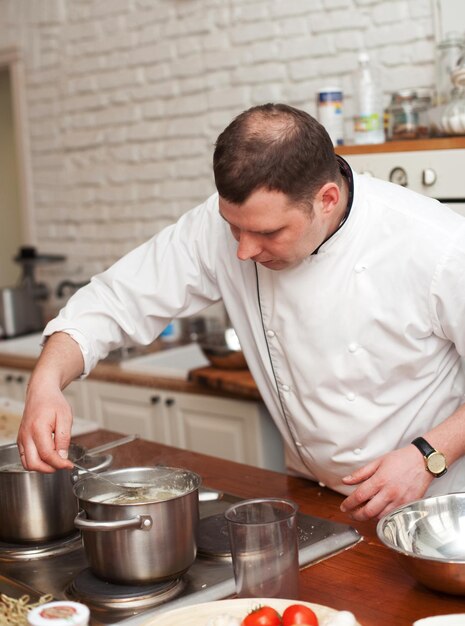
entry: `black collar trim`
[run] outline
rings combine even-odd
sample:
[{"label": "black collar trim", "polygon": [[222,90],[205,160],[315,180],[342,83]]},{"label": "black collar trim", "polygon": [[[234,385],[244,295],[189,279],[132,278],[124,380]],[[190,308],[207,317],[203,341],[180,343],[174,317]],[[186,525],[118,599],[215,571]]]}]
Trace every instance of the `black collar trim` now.
[{"label": "black collar trim", "polygon": [[338,232],[347,220],[350,214],[352,208],[354,195],[354,181],[352,171],[348,163],[340,156],[336,154],[336,158],[338,162],[341,175],[345,178],[348,184],[348,200],[346,210],[342,219],[338,227],[328,238],[324,240],[316,250],[312,252],[312,256],[313,255],[317,254],[321,247]]}]

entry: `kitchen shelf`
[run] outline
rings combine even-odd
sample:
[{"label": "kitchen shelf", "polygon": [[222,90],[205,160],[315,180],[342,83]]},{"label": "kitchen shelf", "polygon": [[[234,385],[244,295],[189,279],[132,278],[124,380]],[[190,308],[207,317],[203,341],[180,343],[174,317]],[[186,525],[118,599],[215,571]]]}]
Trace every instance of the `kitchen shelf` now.
[{"label": "kitchen shelf", "polygon": [[351,155],[373,153],[398,152],[405,152],[431,150],[465,149],[465,136],[456,136],[452,137],[445,137],[386,142],[381,144],[361,145],[347,145],[335,147],[336,152],[342,156],[347,155]]}]

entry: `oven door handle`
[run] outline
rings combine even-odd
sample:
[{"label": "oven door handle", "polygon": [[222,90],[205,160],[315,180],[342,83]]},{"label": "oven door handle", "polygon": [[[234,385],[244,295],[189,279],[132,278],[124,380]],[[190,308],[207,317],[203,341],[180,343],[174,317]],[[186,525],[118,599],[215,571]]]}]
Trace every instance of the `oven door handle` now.
[{"label": "oven door handle", "polygon": [[105,521],[98,521],[87,519],[85,510],[81,510],[74,519],[74,524],[77,529],[94,532],[101,531],[111,531],[125,529],[138,529],[147,531],[151,529],[153,525],[153,520],[151,516],[147,515],[139,515],[134,518],[125,520]]}]

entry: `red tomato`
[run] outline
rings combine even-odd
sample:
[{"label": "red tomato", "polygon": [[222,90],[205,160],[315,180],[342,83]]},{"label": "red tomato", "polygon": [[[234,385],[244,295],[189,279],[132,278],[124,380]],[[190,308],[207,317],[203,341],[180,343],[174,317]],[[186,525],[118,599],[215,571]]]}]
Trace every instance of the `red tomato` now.
[{"label": "red tomato", "polygon": [[250,612],[242,621],[242,626],[282,626],[281,618],[278,612],[274,609],[268,606],[264,606]]},{"label": "red tomato", "polygon": [[310,608],[303,605],[295,604],[287,607],[282,616],[282,626],[318,626],[318,620],[316,614]]}]

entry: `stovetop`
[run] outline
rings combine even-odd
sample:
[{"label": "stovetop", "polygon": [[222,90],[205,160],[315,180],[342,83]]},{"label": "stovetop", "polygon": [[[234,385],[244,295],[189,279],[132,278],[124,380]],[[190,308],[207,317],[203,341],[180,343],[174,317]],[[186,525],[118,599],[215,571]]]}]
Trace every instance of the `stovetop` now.
[{"label": "stovetop", "polygon": [[[231,561],[228,557],[227,535],[222,515],[231,504],[242,499],[230,494],[225,494],[201,488],[200,514],[202,531],[196,560],[181,580],[169,582],[162,590],[163,603],[151,607],[150,586],[125,588],[124,600],[120,600],[112,584],[94,579],[89,569],[84,549],[77,535],[52,545],[42,546],[40,556],[34,556],[34,549],[8,544],[0,544],[0,592],[16,598],[27,592],[33,603],[42,594],[51,594],[57,599],[71,599],[84,602],[91,610],[91,626],[114,624],[121,626],[137,626],[157,613],[189,605],[232,597],[235,593],[234,577]],[[329,557],[356,544],[361,538],[357,531],[345,524],[298,513],[299,550],[299,564],[303,568]],[[91,601],[79,597],[81,586],[90,589]],[[213,548],[217,557],[204,556]],[[211,537],[215,539],[213,547]]]}]

